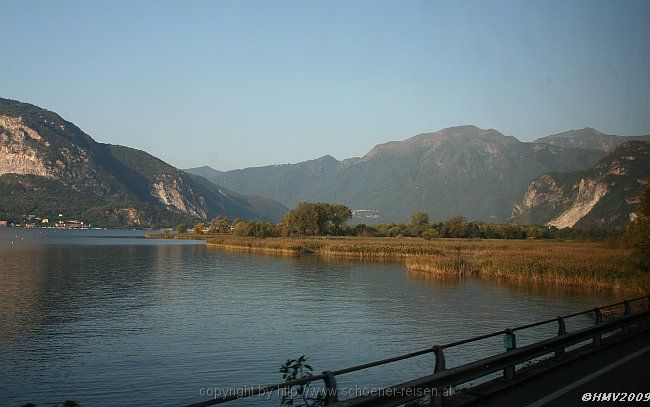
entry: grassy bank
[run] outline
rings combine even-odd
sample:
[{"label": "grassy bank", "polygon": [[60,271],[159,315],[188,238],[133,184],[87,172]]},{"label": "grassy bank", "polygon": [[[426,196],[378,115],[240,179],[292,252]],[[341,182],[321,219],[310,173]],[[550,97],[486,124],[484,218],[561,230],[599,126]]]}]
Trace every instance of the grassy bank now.
[{"label": "grassy bank", "polygon": [[217,246],[228,249],[246,250],[271,253],[276,252],[295,254],[314,253],[322,255],[335,255],[339,256],[383,260],[402,260],[415,255],[434,255],[440,253],[440,249],[433,246],[423,239],[407,238],[372,238],[350,237],[316,237],[290,238],[286,237],[266,238],[241,237],[225,235],[211,238],[206,242],[210,245]]},{"label": "grassy bank", "polygon": [[602,289],[622,292],[647,293],[650,287],[650,276],[637,270],[629,249],[605,242],[556,241],[538,240],[487,240],[447,239],[427,240],[415,238],[337,238],[333,237],[277,238],[255,238],[224,235],[208,238],[207,245],[232,250],[298,255],[304,253],[365,259],[404,262],[409,269],[440,275],[463,277],[474,276],[481,278],[501,278],[525,283],[572,286],[588,289]]}]

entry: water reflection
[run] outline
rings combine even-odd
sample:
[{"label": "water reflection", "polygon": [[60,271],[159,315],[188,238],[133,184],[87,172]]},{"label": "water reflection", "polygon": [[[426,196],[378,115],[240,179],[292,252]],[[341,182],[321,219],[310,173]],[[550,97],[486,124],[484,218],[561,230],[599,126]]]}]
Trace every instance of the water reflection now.
[{"label": "water reflection", "polygon": [[623,298],[626,295],[592,287],[581,287],[557,285],[546,285],[537,281],[520,281],[486,276],[480,277],[470,277],[432,273],[425,271],[407,269],[406,274],[409,278],[419,281],[425,284],[458,286],[473,280],[480,281],[481,285],[493,287],[500,290],[512,291],[529,294],[538,295],[551,298],[562,298],[579,296],[581,297],[590,296],[593,300],[593,305],[586,308],[591,308],[605,304],[605,303]]},{"label": "water reflection", "polygon": [[421,282],[426,284],[437,285],[449,285],[454,286],[462,284],[470,278],[467,277],[449,274],[431,273],[432,272],[411,269],[407,269],[406,274],[410,279]]},{"label": "water reflection", "polygon": [[[1,279],[0,294],[0,405],[45,404],[74,399],[86,405],[175,405],[201,400],[199,389],[279,381],[278,366],[287,358],[307,353],[317,370],[335,369],[548,317],[580,310],[611,299],[605,294],[590,294],[472,279],[450,280],[407,271],[403,265],[314,256],[284,257],[222,251],[189,241],[149,241],[132,234],[110,237],[108,233],[73,231],[52,236],[32,235],[26,230],[20,244],[0,230]],[[431,355],[339,378],[340,385],[382,386],[431,372]],[[449,351],[448,362],[451,367],[479,356],[501,351],[500,338]],[[521,335],[522,343],[536,335],[553,334],[547,327]],[[239,404],[259,406],[261,399]]]}]

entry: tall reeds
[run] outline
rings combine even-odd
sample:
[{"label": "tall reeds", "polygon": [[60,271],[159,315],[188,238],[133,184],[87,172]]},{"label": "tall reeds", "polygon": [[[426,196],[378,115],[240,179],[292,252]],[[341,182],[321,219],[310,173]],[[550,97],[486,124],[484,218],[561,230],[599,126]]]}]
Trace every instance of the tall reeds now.
[{"label": "tall reeds", "polygon": [[416,238],[310,237],[299,238],[281,237],[265,239],[224,235],[208,239],[208,245],[225,249],[288,254],[316,253],[322,255],[346,257],[373,260],[390,260],[404,262],[408,269],[428,272],[432,274],[464,277],[475,276],[482,278],[500,278],[514,281],[553,285],[563,285],[579,287],[645,293],[650,289],[650,276],[638,269],[629,249],[605,242],[526,240],[435,239],[427,240]]}]

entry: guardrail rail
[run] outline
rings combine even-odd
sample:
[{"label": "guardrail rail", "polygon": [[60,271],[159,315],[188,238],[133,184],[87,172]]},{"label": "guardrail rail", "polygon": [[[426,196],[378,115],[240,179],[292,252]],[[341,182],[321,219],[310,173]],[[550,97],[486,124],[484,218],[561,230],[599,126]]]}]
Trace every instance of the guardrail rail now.
[{"label": "guardrail rail", "polygon": [[[564,358],[566,348],[591,339],[589,347],[600,348],[602,335],[618,330],[625,336],[632,334],[634,325],[650,320],[650,296],[643,296],[587,310],[511,328],[431,347],[417,351],[388,358],[332,371],[328,371],[298,380],[253,388],[234,395],[216,398],[188,405],[187,407],[202,407],[220,404],[239,399],[258,396],[322,380],[324,385],[325,404],[329,406],[345,407],[362,406],[397,406],[421,398],[422,389],[441,389],[460,385],[503,370],[503,378],[507,381],[513,380],[516,374],[515,366],[552,353],[559,359]],[[345,374],[420,356],[433,353],[435,359],[432,374],[385,388],[376,395],[357,397],[342,401],[338,401],[336,377]],[[447,368],[445,358],[445,350],[453,347],[494,337],[504,335],[505,352],[455,367]],[[558,327],[557,335],[522,347],[516,346],[516,332],[531,328],[556,323]],[[593,314],[594,325],[570,332],[566,330],[566,319]],[[623,305],[623,315],[603,322],[603,311]],[[632,304],[643,300],[647,300],[646,307],[632,313]],[[440,391],[432,399],[432,405],[442,406],[443,396]]]}]

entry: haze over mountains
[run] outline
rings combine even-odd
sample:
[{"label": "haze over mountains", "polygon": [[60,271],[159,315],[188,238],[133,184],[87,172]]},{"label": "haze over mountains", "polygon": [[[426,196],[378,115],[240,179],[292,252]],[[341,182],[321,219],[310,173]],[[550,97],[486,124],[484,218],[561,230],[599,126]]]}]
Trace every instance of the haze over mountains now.
[{"label": "haze over mountains", "polygon": [[544,137],[533,142],[523,142],[492,129],[485,130],[472,126],[453,127],[375,146],[364,156],[340,161],[328,156],[295,164],[278,165],[221,172],[206,166],[182,171],[142,151],[122,146],[98,143],[74,125],[54,113],[29,104],[0,98],[0,217],[16,221],[25,215],[54,216],[61,213],[70,218],[79,218],[99,226],[170,226],[183,222],[191,224],[220,215],[251,220],[279,221],[287,210],[301,201],[342,203],[354,210],[356,222],[375,223],[407,221],[413,212],[426,212],[435,222],[459,214],[473,220],[504,223],[511,222],[586,227],[624,227],[635,210],[640,192],[648,180],[648,136],[626,137],[604,134],[590,128]]},{"label": "haze over mountains", "polygon": [[610,151],[627,141],[639,140],[640,141],[650,141],[650,135],[632,136],[622,136],[605,134],[595,129],[589,127],[578,130],[572,130],[539,138],[534,142],[539,142],[564,147],[595,149],[606,151]]},{"label": "haze over mountains", "polygon": [[[530,189],[531,182],[545,173],[565,173],[591,169],[610,150],[630,139],[650,139],[649,136],[623,137],[604,134],[592,129],[577,130],[546,137],[533,142],[523,142],[492,129],[485,130],[472,126],[458,126],[431,133],[420,134],[403,141],[393,141],[375,146],[363,157],[339,161],[329,156],[299,163],[242,169],[222,172],[208,167],[191,168],[185,171],[203,176],[215,183],[249,194],[267,196],[291,208],[301,201],[322,201],[343,203],[355,210],[357,221],[371,223],[408,220],[411,213],[421,211],[428,213],[433,220],[441,220],[459,214],[471,219],[492,222],[506,222],[525,219],[539,224],[552,220],[547,216],[538,216],[530,212],[513,218],[513,209]],[[632,189],[628,195],[638,195],[645,176],[627,185]],[[609,226],[607,221],[588,223],[588,225]],[[629,217],[630,207],[621,216]],[[644,144],[632,144],[632,149]]]},{"label": "haze over mountains", "polygon": [[458,213],[472,219],[500,222],[506,222],[510,218],[513,204],[522,197],[529,183],[537,176],[550,171],[570,171],[588,168],[604,155],[601,151],[560,147],[541,143],[525,143],[494,130],[483,130],[473,126],[458,126],[432,133],[421,134],[402,141],[394,141],[376,146],[362,157],[339,161],[330,156],[295,164],[271,166],[221,172],[205,167],[186,170],[232,189],[269,197],[291,208],[300,201],[317,201],[340,202],[375,218],[375,222],[406,221],[412,212],[425,211],[434,219],[445,219]]},{"label": "haze over mountains", "polygon": [[63,119],[57,114],[29,104],[0,98],[0,217],[18,222],[22,216],[31,214],[54,217],[61,213],[66,219],[81,219],[99,226],[171,226],[183,222],[193,223],[219,215],[255,220],[260,219],[278,221],[286,210],[282,205],[264,198],[247,196],[219,187],[198,176],[188,174],[142,151],[122,146],[98,143],[72,123]]}]

